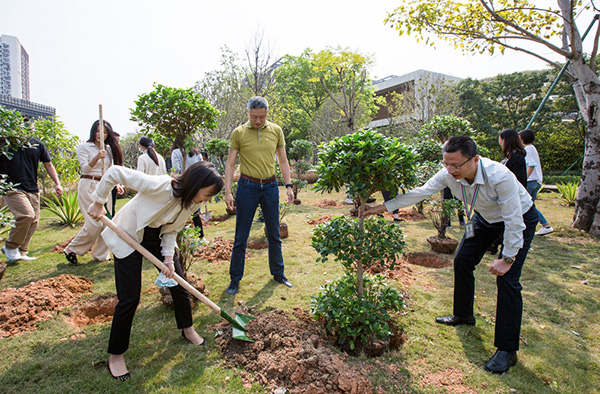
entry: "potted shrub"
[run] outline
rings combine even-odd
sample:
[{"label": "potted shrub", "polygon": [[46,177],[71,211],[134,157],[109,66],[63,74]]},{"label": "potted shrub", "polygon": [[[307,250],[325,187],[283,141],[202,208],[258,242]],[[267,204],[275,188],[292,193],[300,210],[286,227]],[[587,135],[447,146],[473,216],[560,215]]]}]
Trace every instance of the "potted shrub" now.
[{"label": "potted shrub", "polygon": [[428,237],[427,240],[433,250],[440,253],[450,254],[454,253],[459,243],[457,240],[450,238],[446,235],[446,231],[452,217],[457,209],[462,209],[462,201],[455,199],[443,199],[443,195],[439,197],[430,199],[429,204],[429,208],[427,214],[437,231],[437,236]]},{"label": "potted shrub", "polygon": [[392,223],[377,217],[365,219],[362,215],[366,202],[370,195],[381,190],[395,190],[406,191],[414,182],[414,163],[417,156],[397,139],[387,138],[372,130],[360,130],[355,133],[339,137],[321,146],[319,154],[320,162],[318,170],[320,176],[314,187],[318,191],[326,192],[337,191],[345,187],[358,201],[359,218],[338,217],[316,228],[311,244],[320,255],[317,261],[327,261],[329,255],[334,255],[346,272],[343,277],[324,286],[322,292],[313,299],[311,310],[316,317],[322,320],[329,333],[333,335],[339,344],[352,350],[369,347],[377,340],[388,340],[392,332],[390,326],[391,313],[399,310],[403,305],[401,294],[386,283],[383,277],[377,276],[364,279],[364,270],[374,264],[380,264],[386,267],[393,267],[399,254],[403,252],[405,246],[401,229]]}]

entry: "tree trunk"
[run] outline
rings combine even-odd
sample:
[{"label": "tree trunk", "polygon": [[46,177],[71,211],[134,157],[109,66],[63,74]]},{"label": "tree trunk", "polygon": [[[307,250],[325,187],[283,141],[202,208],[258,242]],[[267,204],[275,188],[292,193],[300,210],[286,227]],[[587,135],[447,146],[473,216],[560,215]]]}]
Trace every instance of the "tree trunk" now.
[{"label": "tree trunk", "polygon": [[577,195],[574,214],[572,223],[572,227],[583,230],[592,234],[600,235],[600,162],[599,158],[600,146],[600,80],[592,70],[581,60],[575,60],[572,64],[573,69],[582,85],[586,96],[586,107],[581,111],[587,113],[587,130],[585,136],[585,147],[581,180]]},{"label": "tree trunk", "polygon": [[[363,267],[361,247],[359,245],[358,252],[359,257],[357,263],[357,279],[358,293],[359,299],[362,299],[364,292],[363,281],[363,277],[364,269]],[[364,233],[364,218],[363,214],[366,203],[366,198],[359,197],[360,204],[358,208],[359,222],[359,230],[361,234]]]}]

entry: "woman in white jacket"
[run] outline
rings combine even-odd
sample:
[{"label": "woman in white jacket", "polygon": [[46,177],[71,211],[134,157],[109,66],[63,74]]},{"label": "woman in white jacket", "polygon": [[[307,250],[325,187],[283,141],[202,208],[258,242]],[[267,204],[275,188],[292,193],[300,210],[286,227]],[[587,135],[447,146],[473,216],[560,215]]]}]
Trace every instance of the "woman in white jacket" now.
[{"label": "woman in white jacket", "polygon": [[[81,169],[81,178],[78,185],[78,200],[80,209],[85,219],[84,226],[64,250],[65,258],[72,264],[78,264],[77,255],[82,256],[90,249],[94,261],[104,261],[110,258],[109,250],[100,235],[104,227],[102,223],[94,220],[87,215],[87,208],[92,202],[92,194],[106,169],[114,165],[122,165],[123,159],[122,151],[115,137],[112,126],[104,120],[104,137],[99,136],[99,120],[93,123],[90,132],[90,138],[85,142],[79,145],[77,149],[77,155]],[[112,195],[107,202],[107,207],[112,207]],[[118,194],[124,193],[122,187],[117,185]],[[101,149],[101,138],[104,138],[104,149]]]},{"label": "woman in white jacket", "polygon": [[143,135],[139,141],[141,155],[138,157],[136,170],[143,172],[149,175],[163,175],[167,174],[165,162],[163,157],[155,151],[153,139]]},{"label": "woman in white jacket", "polygon": [[[122,167],[111,167],[102,178],[93,195],[94,201],[88,210],[88,215],[97,220],[105,214],[104,205],[114,185],[121,184],[138,191],[137,195],[120,209],[112,221],[165,263],[168,269],[161,273],[172,279],[174,272],[183,275],[175,250],[177,233],[185,226],[186,222],[204,201],[208,201],[222,189],[223,179],[211,163],[202,162],[191,166],[183,174],[172,177],[168,175],[151,176]],[[116,287],[118,300],[113,318],[108,348],[109,357],[108,364],[109,371],[114,378],[121,381],[127,380],[130,376],[123,356],[128,347],[133,318],[140,299],[141,286],[142,256],[110,229],[106,228],[101,235],[114,254]],[[182,286],[168,287],[172,295],[177,326],[184,338],[196,345],[203,345],[207,342],[195,332],[193,325],[189,294]]]}]

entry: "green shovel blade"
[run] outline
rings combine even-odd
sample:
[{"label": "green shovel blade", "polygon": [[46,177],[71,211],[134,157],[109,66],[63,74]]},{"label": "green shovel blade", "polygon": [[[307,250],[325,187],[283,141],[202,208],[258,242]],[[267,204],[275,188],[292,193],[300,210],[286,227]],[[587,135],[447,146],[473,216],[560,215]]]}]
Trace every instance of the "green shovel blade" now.
[{"label": "green shovel blade", "polygon": [[251,320],[256,319],[255,317],[247,315],[241,314],[236,313],[235,319],[221,308],[221,316],[226,320],[230,322],[232,326],[232,338],[251,342],[255,341],[251,339],[246,335],[245,325]]}]

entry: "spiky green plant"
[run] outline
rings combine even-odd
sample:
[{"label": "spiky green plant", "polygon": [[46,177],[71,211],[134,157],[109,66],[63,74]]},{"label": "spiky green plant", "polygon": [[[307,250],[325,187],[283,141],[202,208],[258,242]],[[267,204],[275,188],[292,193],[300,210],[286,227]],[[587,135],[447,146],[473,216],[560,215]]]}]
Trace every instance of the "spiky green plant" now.
[{"label": "spiky green plant", "polygon": [[60,197],[55,197],[51,198],[42,197],[46,205],[45,209],[57,216],[60,224],[67,225],[73,227],[84,219],[84,217],[80,209],[78,201],[78,193],[76,192],[67,191]]}]

